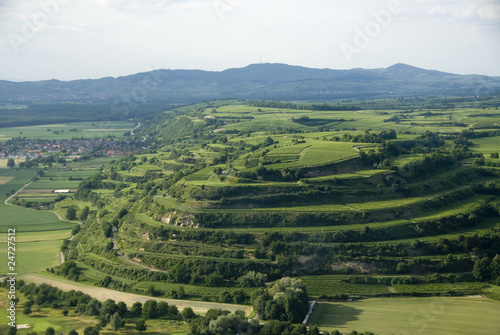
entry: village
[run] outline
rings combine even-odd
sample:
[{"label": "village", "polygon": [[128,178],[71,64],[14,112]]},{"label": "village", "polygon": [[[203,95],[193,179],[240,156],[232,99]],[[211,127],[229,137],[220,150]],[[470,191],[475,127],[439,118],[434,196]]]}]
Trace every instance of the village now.
[{"label": "village", "polygon": [[0,143],[0,159],[35,159],[50,156],[58,156],[62,159],[78,159],[85,156],[102,157],[119,157],[150,150],[150,146],[145,145],[145,138],[138,141],[132,140],[120,140],[108,137],[109,138],[75,138],[68,140],[36,140],[20,138],[12,139],[4,143]]}]

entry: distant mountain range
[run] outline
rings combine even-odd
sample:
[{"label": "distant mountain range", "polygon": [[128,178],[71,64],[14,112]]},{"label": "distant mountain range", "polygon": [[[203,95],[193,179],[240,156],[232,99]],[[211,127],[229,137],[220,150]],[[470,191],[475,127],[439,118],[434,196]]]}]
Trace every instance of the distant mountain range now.
[{"label": "distant mountain range", "polygon": [[228,98],[251,99],[298,100],[311,100],[316,101],[342,99],[357,99],[420,96],[464,96],[493,94],[500,93],[500,77],[491,77],[479,75],[460,75],[418,68],[404,64],[396,64],[387,68],[339,70],[308,68],[283,64],[255,64],[244,67],[215,72],[198,70],[158,70],[115,78],[109,77],[99,79],[66,81],[53,80],[30,82],[20,82],[0,81],[0,103],[58,102],[125,103],[136,104],[141,102],[156,103],[188,103],[206,100]]}]

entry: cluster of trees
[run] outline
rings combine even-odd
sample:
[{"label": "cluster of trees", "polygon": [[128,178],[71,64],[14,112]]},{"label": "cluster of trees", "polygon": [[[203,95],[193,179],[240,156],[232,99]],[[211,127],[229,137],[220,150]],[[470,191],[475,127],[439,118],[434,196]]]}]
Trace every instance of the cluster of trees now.
[{"label": "cluster of trees", "polygon": [[258,295],[254,301],[254,308],[260,319],[267,320],[271,320],[288,321],[294,323],[301,323],[304,319],[309,309],[309,305],[307,291],[305,285],[298,279],[286,277],[277,281],[268,289],[262,289],[260,295]]},{"label": "cluster of trees", "polygon": [[[148,300],[143,304],[139,302],[134,303],[129,310],[126,304],[121,301],[117,303],[111,299],[101,302],[94,298],[79,291],[70,291],[66,292],[46,284],[37,285],[32,283],[28,284],[21,280],[16,285],[26,298],[23,313],[30,314],[33,305],[55,309],[61,309],[64,316],[69,314],[68,308],[75,307],[75,313],[88,316],[94,316],[99,320],[97,325],[86,328],[83,334],[98,335],[100,330],[107,326],[116,331],[121,328],[127,323],[135,323],[135,329],[139,331],[145,331],[147,328],[145,321],[152,319],[158,319],[184,321],[188,322],[198,317],[189,306],[185,308],[180,313],[175,305],[170,305],[166,302],[153,300]],[[8,284],[4,280],[0,285],[4,287]],[[74,331],[69,334],[75,334]]]},{"label": "cluster of trees", "polygon": [[69,279],[73,280],[78,281],[79,277],[81,274],[81,270],[74,261],[70,260],[68,260],[59,266],[57,270],[59,274],[68,278]]},{"label": "cluster of trees", "polygon": [[496,285],[500,285],[500,257],[498,253],[491,259],[488,257],[479,258],[475,261],[473,270],[473,274],[475,278],[479,281],[485,281],[490,282]]},{"label": "cluster of trees", "polygon": [[248,273],[238,278],[237,282],[239,287],[261,287],[265,285],[267,281],[267,275],[262,273],[253,271],[249,271]]},{"label": "cluster of trees", "polygon": [[[102,329],[107,327],[117,332],[128,323],[132,323],[139,333],[147,330],[147,320],[156,319],[183,321],[189,323],[189,335],[212,335],[259,334],[272,335],[276,334],[319,335],[319,330],[314,326],[308,328],[300,323],[306,313],[301,313],[302,309],[308,310],[307,293],[304,285],[298,280],[290,278],[283,278],[268,290],[263,291],[261,296],[257,296],[256,302],[267,295],[272,295],[272,306],[283,306],[284,316],[279,316],[276,312],[268,318],[269,322],[262,326],[256,319],[248,320],[243,311],[230,312],[225,310],[217,309],[211,309],[202,317],[195,314],[192,308],[186,307],[180,313],[177,307],[162,301],[148,300],[143,304],[136,301],[130,308],[122,301],[117,303],[111,299],[102,302],[80,291],[72,291],[66,292],[46,284],[26,284],[21,279],[18,283],[18,289],[25,295],[24,314],[31,314],[31,308],[35,305],[43,307],[61,310],[62,315],[67,316],[69,312],[68,308],[74,308],[76,314],[95,317],[98,324],[89,326],[83,331],[83,335],[98,335]],[[54,329],[50,326],[44,334],[55,334]],[[70,329],[69,334],[74,335],[79,333]],[[7,286],[6,280],[0,286]]]},{"label": "cluster of trees", "polygon": [[420,178],[439,171],[452,167],[457,164],[457,161],[452,155],[444,153],[434,152],[429,155],[425,155],[422,159],[409,162],[400,168],[394,167],[395,170],[400,174],[405,177]]},{"label": "cluster of trees", "polygon": [[361,143],[383,143],[388,140],[392,140],[397,139],[397,133],[393,130],[383,131],[378,134],[374,133],[370,133],[367,129],[364,134],[355,135],[349,134],[344,134],[340,137],[336,136],[331,139],[334,141],[350,142]]},{"label": "cluster of trees", "polygon": [[75,220],[77,219],[82,222],[86,220],[89,214],[90,210],[88,206],[86,206],[80,210],[76,211],[78,210],[73,206],[69,207],[68,207],[66,211],[66,215],[65,215],[68,220]]}]

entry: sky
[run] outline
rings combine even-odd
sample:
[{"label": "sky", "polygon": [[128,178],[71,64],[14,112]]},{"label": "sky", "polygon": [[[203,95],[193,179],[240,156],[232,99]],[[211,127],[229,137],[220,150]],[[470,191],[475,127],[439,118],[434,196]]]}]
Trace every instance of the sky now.
[{"label": "sky", "polygon": [[198,69],[216,71],[262,62],[269,63],[283,63],[308,67],[338,69],[387,67],[399,62],[423,68],[461,74],[478,74],[500,76],[500,0],[455,1],[451,0],[182,0],[0,0],[0,80],[29,81],[54,79],[67,80],[123,76],[158,69]]}]

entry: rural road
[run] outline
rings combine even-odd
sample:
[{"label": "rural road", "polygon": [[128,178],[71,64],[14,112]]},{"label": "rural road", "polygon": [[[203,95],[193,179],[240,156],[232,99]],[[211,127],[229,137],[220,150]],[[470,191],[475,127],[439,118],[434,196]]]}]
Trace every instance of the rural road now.
[{"label": "rural road", "polygon": [[33,181],[31,181],[26,184],[20,189],[13,194],[4,201],[5,204],[11,206],[18,207],[18,206],[11,204],[8,203],[8,201],[18,194],[20,192],[25,188],[30,185]]},{"label": "rural road", "polygon": [[[32,183],[34,181],[30,181],[30,182],[26,184],[21,188],[18,190],[4,201],[5,204],[11,206],[15,207],[19,207],[19,206],[12,204],[8,203],[8,201],[14,197]],[[60,221],[76,222],[77,223],[81,225],[83,223],[79,222],[66,220],[60,217],[60,215],[54,211],[49,211],[54,214],[55,214]]]},{"label": "rural road", "polygon": [[65,291],[75,290],[76,291],[80,291],[91,296],[96,299],[103,302],[108,299],[112,299],[116,302],[123,301],[130,307],[134,303],[138,301],[142,303],[148,300],[164,301],[169,304],[176,305],[181,312],[186,307],[191,307],[196,314],[205,313],[208,309],[219,308],[234,312],[238,310],[243,310],[248,316],[252,309],[250,306],[230,304],[215,303],[199,301],[194,301],[171,299],[156,298],[129,293],[122,292],[100,287],[90,286],[67,280],[40,274],[29,273],[20,276],[20,279],[38,284],[45,283],[53,286]]}]

